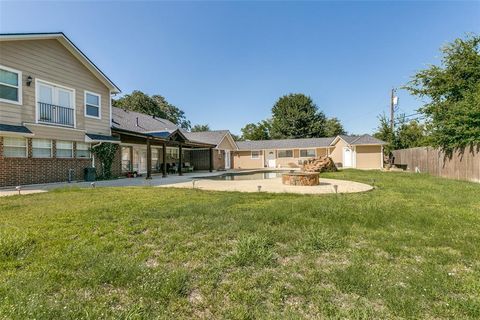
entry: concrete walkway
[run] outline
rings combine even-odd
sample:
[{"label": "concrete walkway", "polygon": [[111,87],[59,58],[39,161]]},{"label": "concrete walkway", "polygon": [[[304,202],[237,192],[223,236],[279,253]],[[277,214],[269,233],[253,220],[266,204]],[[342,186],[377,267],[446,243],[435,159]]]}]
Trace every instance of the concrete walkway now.
[{"label": "concrete walkway", "polygon": [[[182,176],[174,175],[170,175],[164,178],[160,175],[152,175],[152,179],[148,180],[143,176],[135,178],[121,178],[112,180],[98,181],[95,182],[95,187],[115,187],[138,186],[160,186],[167,185],[171,186],[180,183],[184,183],[190,181],[196,177],[206,177],[224,174],[225,172],[220,171],[218,172],[202,172],[186,173]],[[79,182],[74,182],[70,183],[64,182],[56,183],[40,184],[21,186],[21,194],[26,194],[46,192],[50,190],[61,188],[92,188],[92,183],[81,181]],[[0,188],[0,196],[18,195],[18,191],[14,188]]]},{"label": "concrete walkway", "polygon": [[[316,186],[293,186],[283,185],[280,178],[257,180],[218,180],[196,179],[194,178],[202,178],[224,174],[226,172],[203,172],[185,173],[183,176],[173,175],[163,178],[159,175],[153,175],[151,180],[146,180],[145,177],[129,178],[122,178],[113,180],[97,181],[94,183],[95,187],[117,187],[140,186],[165,187],[192,188],[195,180],[195,187],[202,190],[225,191],[258,192],[258,186],[261,186],[261,192],[282,193],[317,194],[335,193],[335,186],[336,184],[338,193],[365,192],[374,188],[372,186],[352,181],[320,178],[320,185]],[[50,190],[61,188],[92,188],[92,182],[83,182],[41,184],[22,186],[21,190],[21,194],[26,194],[46,192]],[[18,191],[14,188],[4,188],[0,190],[0,196],[18,195]],[[232,170],[229,172],[236,172]]]}]

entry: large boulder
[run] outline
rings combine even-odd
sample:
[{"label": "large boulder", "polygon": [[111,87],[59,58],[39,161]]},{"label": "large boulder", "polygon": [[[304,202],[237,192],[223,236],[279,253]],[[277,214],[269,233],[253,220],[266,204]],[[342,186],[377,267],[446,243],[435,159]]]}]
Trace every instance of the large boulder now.
[{"label": "large boulder", "polygon": [[303,171],[308,172],[334,172],[338,170],[334,162],[330,157],[326,156],[321,156],[321,157],[305,160],[303,166]]}]

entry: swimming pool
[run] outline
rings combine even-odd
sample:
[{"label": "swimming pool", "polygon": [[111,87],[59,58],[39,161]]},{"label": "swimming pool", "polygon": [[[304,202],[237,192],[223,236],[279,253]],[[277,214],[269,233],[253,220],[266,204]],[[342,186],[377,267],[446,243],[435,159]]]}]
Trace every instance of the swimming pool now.
[{"label": "swimming pool", "polygon": [[198,178],[198,179],[219,180],[260,180],[277,178],[282,176],[282,174],[289,171],[255,171],[253,172],[245,172],[225,173],[221,175],[205,177]]}]

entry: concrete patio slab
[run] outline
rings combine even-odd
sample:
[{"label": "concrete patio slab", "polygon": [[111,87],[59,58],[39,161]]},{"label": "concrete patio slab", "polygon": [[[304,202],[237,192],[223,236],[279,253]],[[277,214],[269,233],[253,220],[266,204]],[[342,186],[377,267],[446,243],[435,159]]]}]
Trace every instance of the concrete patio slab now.
[{"label": "concrete patio slab", "polygon": [[[372,186],[365,184],[351,181],[320,178],[320,185],[314,186],[301,186],[283,185],[280,177],[271,179],[255,180],[219,180],[197,179],[195,181],[195,188],[203,190],[222,191],[254,192],[258,192],[259,185],[261,192],[280,193],[315,194],[344,193],[366,192],[373,189]],[[157,187],[193,188],[193,181],[174,184],[176,185],[161,185]],[[335,192],[334,186],[338,186]]]},{"label": "concrete patio slab", "polygon": [[[374,188],[369,185],[351,181],[332,179],[327,179],[320,177],[320,185],[316,186],[295,186],[283,185],[280,178],[256,180],[209,180],[203,178],[225,174],[225,170],[217,172],[202,172],[186,173],[182,176],[172,175],[164,178],[159,175],[154,175],[149,181],[143,177],[114,179],[115,180],[95,181],[95,187],[120,187],[139,186],[162,187],[193,188],[193,179],[195,182],[195,188],[203,190],[222,191],[258,192],[258,186],[261,186],[261,192],[282,193],[315,194],[322,194],[335,193],[335,184],[339,193],[365,192]],[[92,188],[92,182],[68,182],[21,186],[21,195],[36,193],[46,192],[50,190],[61,188]],[[4,196],[19,195],[18,191],[13,187],[0,189],[0,197]],[[234,169],[229,172],[237,172]]]}]

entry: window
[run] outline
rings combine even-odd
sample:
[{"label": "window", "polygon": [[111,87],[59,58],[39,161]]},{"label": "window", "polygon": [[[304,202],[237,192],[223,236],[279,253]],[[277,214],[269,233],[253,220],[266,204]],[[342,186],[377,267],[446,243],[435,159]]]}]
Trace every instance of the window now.
[{"label": "window", "polygon": [[175,160],[179,158],[179,149],[177,148],[168,148],[167,146],[167,158],[170,160]]},{"label": "window", "polygon": [[76,157],[79,158],[89,158],[91,157],[90,152],[90,145],[86,143],[77,142],[76,147]]},{"label": "window", "polygon": [[38,122],[52,123],[67,126],[74,127],[75,123],[75,117],[74,110],[75,106],[74,101],[74,90],[38,80],[36,83],[37,114]]},{"label": "window", "polygon": [[278,158],[289,158],[293,157],[293,151],[291,150],[278,150],[277,155]]},{"label": "window", "polygon": [[101,109],[101,96],[97,94],[90,92],[85,91],[85,116],[90,117],[101,119],[100,107]]},{"label": "window", "polygon": [[122,171],[124,172],[128,172],[132,170],[131,155],[131,147],[128,147],[122,146],[121,150],[122,156]]},{"label": "window", "polygon": [[159,153],[158,149],[154,148],[151,148],[151,167],[153,170],[157,170],[159,166],[158,161],[158,157]]},{"label": "window", "polygon": [[5,137],[3,138],[3,142],[4,156],[7,157],[20,157],[24,158],[27,157],[27,139],[23,138]]},{"label": "window", "polygon": [[301,149],[300,152],[300,157],[315,157],[316,155],[316,153],[315,149]]},{"label": "window", "polygon": [[21,72],[4,66],[0,66],[0,101],[18,104],[22,104],[22,87],[21,83],[22,79],[22,74]]},{"label": "window", "polygon": [[57,158],[72,158],[73,156],[73,142],[69,141],[57,141],[56,144],[56,152]]},{"label": "window", "polygon": [[260,159],[261,153],[261,151],[251,151],[251,159]]},{"label": "window", "polygon": [[32,157],[35,158],[51,158],[52,156],[52,141],[47,139],[32,139]]}]

